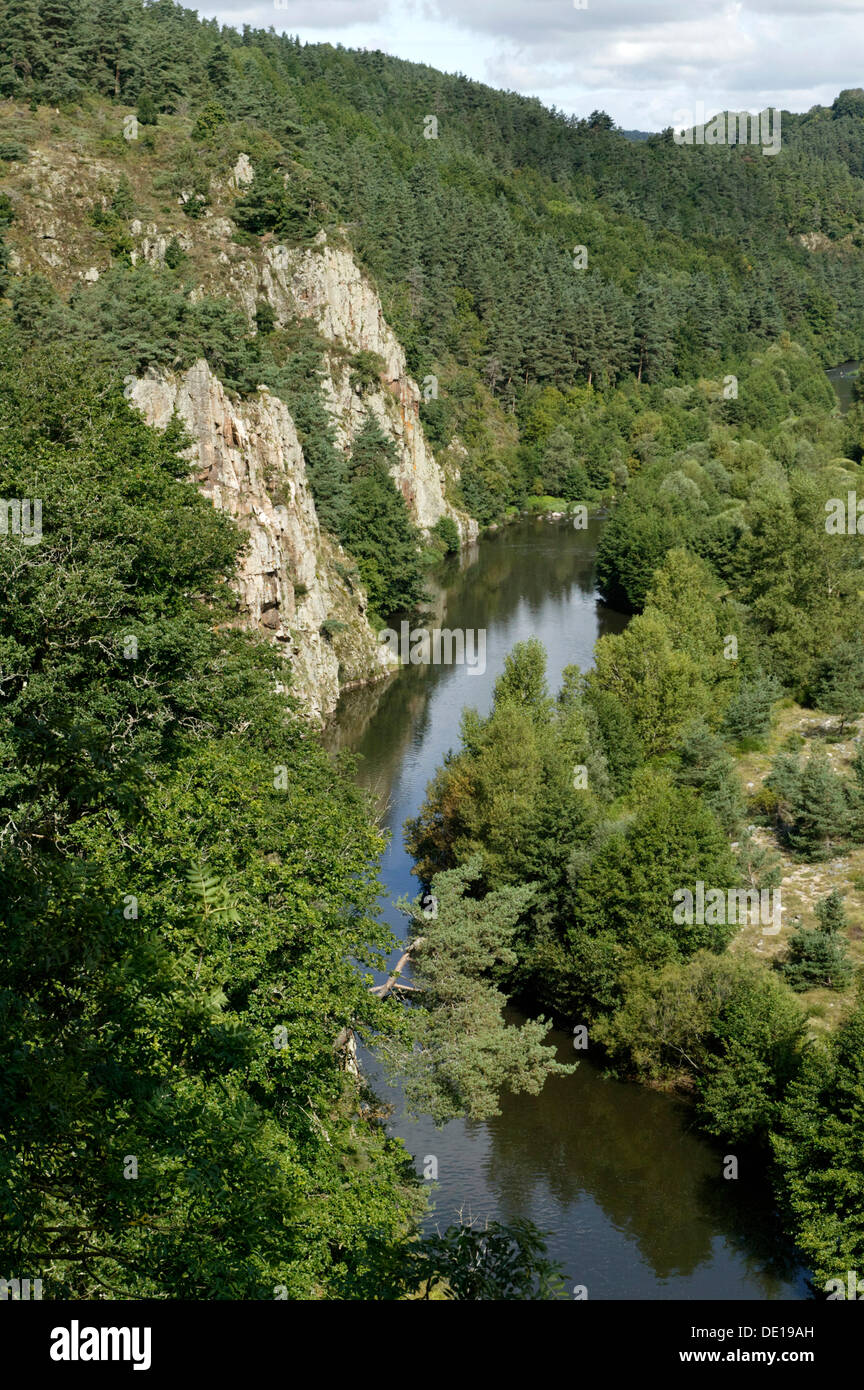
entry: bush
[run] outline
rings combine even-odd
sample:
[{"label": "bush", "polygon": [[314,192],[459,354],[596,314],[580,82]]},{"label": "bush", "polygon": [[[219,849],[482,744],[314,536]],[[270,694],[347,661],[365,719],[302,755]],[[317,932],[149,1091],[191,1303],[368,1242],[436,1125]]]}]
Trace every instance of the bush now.
[{"label": "bush", "polygon": [[140,124],[146,126],[156,126],[158,122],[158,113],[155,101],[149,89],[143,88],[138,98],[136,110],[137,119]]},{"label": "bush", "polygon": [[191,133],[191,138],[199,142],[207,139],[220,126],[226,124],[228,118],[225,111],[221,105],[212,101],[205,104],[198,116]]},{"label": "bush", "polygon": [[782,696],[782,687],[771,677],[760,676],[750,679],[743,679],[727,708],[723,720],[723,732],[726,737],[740,744],[749,739],[762,739],[770,732],[772,704]]},{"label": "bush", "polygon": [[442,543],[446,554],[459,554],[461,543],[458,527],[450,516],[441,516],[432,529],[432,535]]}]

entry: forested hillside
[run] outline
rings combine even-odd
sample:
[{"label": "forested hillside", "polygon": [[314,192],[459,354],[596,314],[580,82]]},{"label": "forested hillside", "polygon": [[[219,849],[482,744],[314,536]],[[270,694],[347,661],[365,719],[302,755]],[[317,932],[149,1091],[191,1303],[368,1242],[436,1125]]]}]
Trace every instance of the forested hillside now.
[{"label": "forested hillside", "polygon": [[[537,1092],[558,1064],[542,1017],[516,1028],[504,1010],[510,996],[587,1027],[620,1074],[686,1090],[704,1128],[771,1166],[787,1223],[819,1281],[863,1263],[860,943],[840,894],[827,895],[765,958],[725,920],[670,921],[671,894],[694,881],[760,893],[778,883],[778,862],[823,862],[864,846],[864,759],[849,737],[864,704],[862,556],[857,528],[825,526],[833,501],[863,490],[864,402],[841,416],[823,367],[864,355],[864,91],[783,120],[783,148],[678,146],[669,131],[631,141],[600,111],[578,119],[418,64],[203,20],[168,0],[3,0],[0,4],[0,408],[3,499],[39,499],[40,535],[7,526],[0,538],[4,611],[0,653],[0,1052],[0,1248],[5,1266],[37,1261],[56,1297],[539,1298],[556,1294],[555,1272],[527,1227],[420,1237],[423,1203],[409,1158],[355,1068],[356,1040],[377,1047],[419,1108],[439,1119],[495,1115],[501,1089]],[[423,1003],[407,1003],[397,972],[373,987],[395,944],[374,910],[382,836],[349,768],[325,756],[299,700],[297,613],[309,604],[308,648],[338,683],[381,674],[351,651],[393,616],[423,610],[426,565],[517,509],[608,507],[599,565],[604,595],[634,619],[550,693],[536,642],[511,653],[488,718],[465,712],[460,746],[438,773],[408,834],[422,880],[440,904],[434,923],[409,904],[409,950]],[[306,553],[272,557],[303,505]],[[745,798],[740,769],[762,757],[762,784]],[[171,411],[180,399],[203,425],[197,442]],[[250,623],[248,550],[255,550],[256,624]],[[807,708],[836,721],[804,735]]]},{"label": "forested hillside", "polygon": [[[423,405],[424,424],[437,449],[457,435],[468,450],[458,501],[485,522],[532,491],[560,493],[562,458],[572,493],[589,481],[596,495],[615,485],[616,450],[587,448],[582,431],[573,429],[573,390],[589,385],[602,391],[629,378],[651,383],[733,371],[738,358],[786,331],[828,363],[864,355],[864,143],[861,92],[844,92],[830,108],[783,116],[783,145],[776,158],[748,146],[680,147],[668,131],[647,141],[629,142],[602,112],[580,120],[545,110],[539,103],[384,56],[300,43],[267,30],[226,31],[170,3],[7,0],[0,44],[0,93],[14,100],[92,106],[98,96],[117,104],[116,125],[101,135],[122,150],[121,110],[138,110],[141,139],[125,142],[131,177],[149,147],[161,156],[166,178],[191,218],[207,206],[211,180],[245,150],[255,164],[256,180],[238,211],[239,228],[292,243],[312,240],[321,227],[341,227],[372,273],[415,379],[438,378],[438,394]],[[542,432],[523,428],[539,395],[545,406]],[[187,117],[183,141],[171,140],[175,116]],[[576,270],[577,247],[587,250],[587,264]]]}]

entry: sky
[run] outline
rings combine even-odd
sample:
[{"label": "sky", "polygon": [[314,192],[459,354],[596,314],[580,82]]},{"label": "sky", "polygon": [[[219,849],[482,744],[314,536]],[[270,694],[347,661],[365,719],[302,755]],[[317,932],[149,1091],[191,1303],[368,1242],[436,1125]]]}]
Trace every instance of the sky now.
[{"label": "sky", "polygon": [[236,27],[246,24],[298,35],[305,42],[327,42],[347,47],[376,49],[450,72],[459,72],[496,87],[538,97],[545,105],[581,115],[603,108],[624,128],[650,130],[693,123],[721,109],[758,111],[769,105],[799,112],[831,101],[841,89],[864,85],[864,0],[670,0],[439,0],[182,0],[187,7]]}]

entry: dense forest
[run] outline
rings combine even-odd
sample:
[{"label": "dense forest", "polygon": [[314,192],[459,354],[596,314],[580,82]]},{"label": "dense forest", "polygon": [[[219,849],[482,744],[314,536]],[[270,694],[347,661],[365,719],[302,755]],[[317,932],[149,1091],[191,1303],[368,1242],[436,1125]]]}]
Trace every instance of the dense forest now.
[{"label": "dense forest", "polygon": [[[303,243],[323,228],[342,230],[375,278],[415,379],[435,376],[440,390],[424,407],[424,425],[437,449],[457,436],[469,451],[457,500],[484,523],[531,494],[599,497],[622,486],[629,454],[611,431],[578,428],[580,411],[600,408],[610,388],[627,380],[655,384],[735,374],[739,360],[787,332],[827,364],[864,356],[864,134],[864,94],[852,90],[802,116],[783,111],[783,148],[770,160],[748,146],[679,147],[668,131],[644,141],[628,141],[602,111],[581,119],[546,110],[536,102],[376,53],[308,45],[267,30],[229,31],[165,0],[143,5],[137,0],[6,0],[0,44],[0,94],[18,101],[91,104],[100,96],[137,111],[143,137],[126,148],[131,172],[151,141],[164,150],[175,186],[190,191],[185,208],[193,218],[206,206],[210,179],[243,149],[254,158],[256,181],[236,211],[241,233]],[[341,490],[337,464],[310,418],[306,423],[322,495]],[[167,148],[161,126],[187,114],[186,137]],[[338,527],[338,499],[328,516]]]},{"label": "dense forest", "polygon": [[[90,215],[112,258],[108,273],[71,291],[0,256],[2,495],[42,499],[44,534],[38,547],[4,534],[0,554],[5,605],[0,643],[2,852],[0,1253],[6,1263],[39,1262],[57,1297],[550,1298],[560,1286],[535,1232],[523,1225],[422,1235],[423,1200],[404,1146],[387,1137],[376,1099],[346,1063],[346,1034],[378,1047],[424,1114],[489,1116],[503,1087],[536,1092],[556,1070],[545,1017],[584,1022],[618,1074],[686,1091],[706,1132],[758,1152],[816,1284],[863,1264],[864,1006],[842,898],[828,895],[773,965],[734,948],[728,921],[671,921],[671,894],[683,883],[759,892],[778,883],[778,858],[752,837],[754,821],[785,855],[813,861],[864,843],[864,753],[838,771],[822,742],[788,734],[758,799],[745,799],[735,762],[761,748],[792,701],[827,713],[841,739],[864,708],[864,590],[859,533],[825,525],[833,500],[863,489],[864,398],[841,416],[822,368],[864,354],[864,91],[801,115],[783,112],[783,148],[775,159],[743,147],[681,148],[668,131],[630,141],[602,111],[579,119],[417,64],[201,19],[168,0],[5,0],[0,7],[0,98],[21,114],[21,139],[0,144],[5,174],[27,167],[26,115],[49,107],[100,132],[106,109],[119,113],[109,147],[127,171]],[[465,449],[453,503],[484,524],[548,502],[610,508],[598,565],[604,596],[634,616],[623,634],[601,638],[591,672],[568,669],[560,692],[547,689],[544,652],[532,641],[511,652],[488,718],[466,710],[460,739],[408,831],[420,878],[440,906],[434,923],[408,903],[420,1003],[406,1004],[397,979],[372,988],[395,944],[374,910],[382,836],[347,762],[330,759],[301,715],[274,647],[241,629],[233,587],[243,535],[194,488],[179,428],[151,431],[123,397],[124,374],[203,357],[240,397],[267,383],[297,419],[320,520],[355,559],[377,621],[424,603],[423,545],[391,476],[390,444],[371,422],[340,451],[319,390],[323,345],[306,322],[277,328],[263,303],[251,325],[228,296],[198,294],[178,241],[158,269],[130,261],[128,232],[141,160],[154,158],[191,227],[203,216],[215,178],[245,152],[255,176],[233,205],[236,238],[308,247],[321,230],[350,246],[374,282],[415,378],[438,383],[421,411],[434,450]],[[844,999],[840,1023],[813,1036],[812,989]],[[358,390],[377,379],[380,364],[361,354],[349,363]],[[545,1015],[517,1029],[503,1011],[513,997]],[[15,192],[0,194],[1,227],[16,218]],[[443,524],[433,556],[459,543]],[[132,113],[141,137],[123,140]]]}]

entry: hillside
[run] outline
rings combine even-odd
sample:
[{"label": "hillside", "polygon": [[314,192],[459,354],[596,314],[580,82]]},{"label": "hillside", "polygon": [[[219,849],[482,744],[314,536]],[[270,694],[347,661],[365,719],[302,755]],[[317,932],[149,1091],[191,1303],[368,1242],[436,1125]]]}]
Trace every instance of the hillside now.
[{"label": "hillside", "polygon": [[[537,1096],[548,1078],[570,1074],[549,1040],[550,1017],[585,1028],[604,1063],[623,1076],[685,1092],[703,1132],[748,1154],[770,1176],[788,1231],[819,1282],[863,1259],[860,862],[864,843],[864,567],[854,498],[864,494],[864,392],[842,414],[823,369],[864,355],[864,91],[844,90],[829,107],[783,114],[783,147],[679,146],[670,130],[632,140],[599,110],[579,119],[419,64],[205,20],[167,0],[0,0],[0,424],[4,437],[0,667],[3,932],[0,942],[1,1253],[18,1262],[37,1250],[58,1297],[400,1299],[442,1288],[452,1297],[543,1298],[559,1289],[536,1232],[523,1225],[423,1236],[420,1181],[356,1065],[358,1041],[378,1051],[422,1115],[489,1120],[505,1090]],[[316,733],[346,689],[393,673],[379,630],[435,611],[426,572],[482,532],[529,509],[607,513],[596,563],[602,595],[631,621],[599,638],[586,672],[569,665],[553,692],[540,642],[523,640],[505,658],[487,714],[466,710],[406,839],[434,912],[409,903],[400,961],[378,905],[384,834],[348,758],[328,756]],[[724,905],[782,884],[790,908],[771,937]],[[697,883],[721,896],[722,913],[675,916],[670,908]],[[516,1024],[505,1006],[517,997],[533,1016]]]}]

